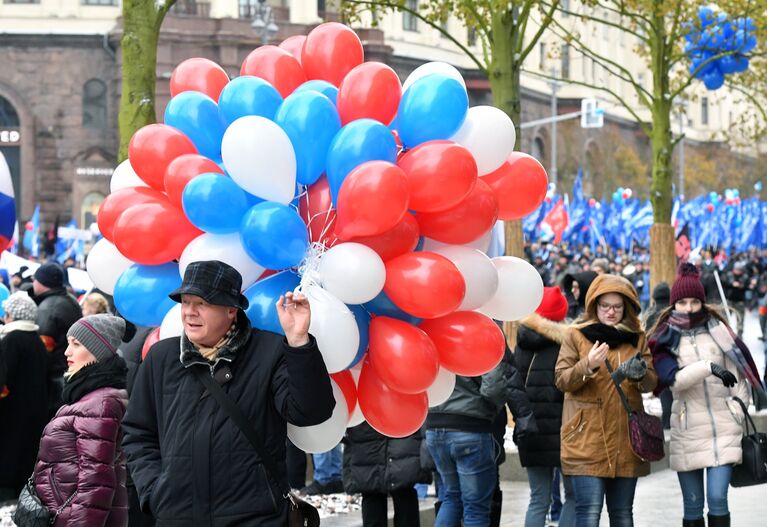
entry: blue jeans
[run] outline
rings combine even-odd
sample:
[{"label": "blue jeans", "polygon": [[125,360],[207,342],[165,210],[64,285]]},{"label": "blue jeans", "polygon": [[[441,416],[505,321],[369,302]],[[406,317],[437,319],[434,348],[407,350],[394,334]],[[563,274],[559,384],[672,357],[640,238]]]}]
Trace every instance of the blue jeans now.
[{"label": "blue jeans", "polygon": [[598,527],[604,500],[606,503],[611,527],[633,527],[633,502],[637,478],[605,478],[590,476],[571,476],[572,483],[576,501],[576,510],[575,527]]},{"label": "blue jeans", "polygon": [[[703,518],[705,501],[708,501],[708,513],[713,516],[725,516],[729,514],[728,503],[728,489],[732,472],[732,465],[724,465],[720,466],[678,473],[678,477],[682,491],[684,512],[683,520],[692,520]],[[706,473],[706,486],[704,499],[704,469]]]},{"label": "blue jeans", "polygon": [[313,479],[323,485],[333,481],[341,481],[342,459],[342,448],[340,444],[328,452],[317,454],[313,454],[314,470],[314,474]]},{"label": "blue jeans", "polygon": [[467,432],[440,429],[426,431],[426,442],[440,477],[439,497],[441,504],[434,527],[455,527],[460,525],[462,516],[464,527],[488,527],[490,520],[491,500],[496,484],[495,444],[490,433]]},{"label": "blue jeans", "polygon": [[[530,499],[525,518],[524,527],[544,527],[546,523],[546,517],[552,498],[552,484],[555,467],[527,467],[527,473],[530,489]],[[561,508],[559,523],[560,527],[572,527],[574,523],[575,501],[569,476],[563,476],[565,491],[565,501]]]}]

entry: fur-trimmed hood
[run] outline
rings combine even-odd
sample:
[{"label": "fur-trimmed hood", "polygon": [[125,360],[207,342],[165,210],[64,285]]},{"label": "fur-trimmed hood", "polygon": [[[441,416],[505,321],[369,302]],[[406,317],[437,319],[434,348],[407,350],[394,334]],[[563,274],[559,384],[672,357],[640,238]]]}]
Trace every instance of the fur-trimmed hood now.
[{"label": "fur-trimmed hood", "polygon": [[[567,324],[552,321],[534,313],[520,321],[519,336],[520,343],[523,347],[527,347],[528,341],[532,341],[536,337],[531,333],[534,332],[544,338],[559,344],[563,342],[568,328]],[[535,342],[529,342],[535,347]]]}]

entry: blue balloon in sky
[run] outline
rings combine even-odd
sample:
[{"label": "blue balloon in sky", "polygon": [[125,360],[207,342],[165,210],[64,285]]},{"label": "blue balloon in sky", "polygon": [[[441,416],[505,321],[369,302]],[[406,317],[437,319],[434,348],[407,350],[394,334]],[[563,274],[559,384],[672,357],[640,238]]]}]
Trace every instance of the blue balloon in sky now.
[{"label": "blue balloon in sky", "polygon": [[185,91],[172,98],[166,107],[164,117],[164,123],[180,130],[191,140],[200,154],[217,162],[221,159],[221,142],[226,126],[220,117],[217,104],[207,95],[194,91]]},{"label": "blue balloon in sky", "polygon": [[285,335],[280,325],[275,305],[281,295],[293,290],[301,283],[298,275],[291,271],[284,271],[260,280],[247,289],[244,293],[249,302],[249,307],[245,312],[254,327]]},{"label": "blue balloon in sky", "polygon": [[294,266],[301,262],[308,246],[308,235],[306,226],[298,214],[293,208],[279,203],[267,201],[254,206],[246,212],[242,220],[240,232],[243,246],[250,257],[267,269],[286,269]]},{"label": "blue balloon in sky", "polygon": [[241,220],[245,213],[251,206],[246,193],[229,176],[213,173],[206,173],[195,177],[185,186],[182,197],[182,201],[184,212],[191,223],[200,229],[213,234],[224,234],[238,232]]},{"label": "blue balloon in sky", "polygon": [[359,165],[365,162],[375,160],[381,160],[396,163],[397,146],[393,136],[388,128],[380,122],[370,119],[359,119],[351,122],[341,128],[332,141],[328,152],[326,172],[334,204],[341,186],[344,180],[351,171]]},{"label": "blue balloon in sky", "polygon": [[309,185],[315,182],[325,172],[328,153],[328,149],[336,134],[341,128],[340,118],[334,105],[326,96],[316,91],[307,91],[292,94],[285,99],[276,114],[274,120],[286,133],[290,139],[296,155],[296,178],[299,183]]},{"label": "blue balloon in sky", "polygon": [[293,94],[311,91],[322,93],[324,95],[335,105],[337,100],[338,88],[326,81],[320,80],[310,80],[302,84],[294,90]]},{"label": "blue balloon in sky", "polygon": [[410,149],[429,140],[447,139],[456,133],[463,123],[467,114],[469,102],[466,90],[456,79],[438,74],[432,74],[417,80],[403,93],[397,114],[399,136],[404,146]]},{"label": "blue balloon in sky", "polygon": [[371,317],[367,310],[361,305],[346,305],[354,315],[358,327],[360,338],[357,354],[347,368],[354,366],[363,358],[367,350],[369,341],[369,326],[371,319]]},{"label": "blue balloon in sky", "polygon": [[229,124],[241,117],[251,115],[258,115],[272,120],[283,99],[278,91],[269,83],[265,80],[254,76],[241,76],[229,82],[222,91],[219,98],[218,109],[223,121]]},{"label": "blue balloon in sky", "polygon": [[115,286],[114,295],[115,306],[122,316],[136,325],[149,326],[160,326],[165,315],[176,303],[167,296],[181,285],[178,263],[172,262],[156,266],[134,264],[121,274]]}]

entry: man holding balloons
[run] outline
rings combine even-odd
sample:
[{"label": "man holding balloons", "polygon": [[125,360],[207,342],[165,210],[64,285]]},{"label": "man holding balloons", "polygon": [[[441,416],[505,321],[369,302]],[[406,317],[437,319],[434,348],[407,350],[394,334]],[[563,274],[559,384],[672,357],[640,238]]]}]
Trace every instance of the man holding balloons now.
[{"label": "man holding balloons", "polygon": [[[285,526],[289,505],[280,490],[285,478],[286,421],[299,426],[316,425],[330,418],[335,402],[327,370],[314,338],[308,332],[311,315],[309,303],[304,295],[287,292],[275,305],[285,336],[252,328],[244,313],[249,301],[240,292],[243,278],[233,267],[219,261],[205,261],[189,264],[181,286],[169,296],[180,304],[184,333],[179,337],[164,339],[152,347],[137,376],[124,422],[125,437],[123,443],[142,509],[154,515],[158,526],[228,524]],[[245,435],[204,386],[195,369],[211,375],[251,423],[279,473],[267,475],[264,464]]]}]

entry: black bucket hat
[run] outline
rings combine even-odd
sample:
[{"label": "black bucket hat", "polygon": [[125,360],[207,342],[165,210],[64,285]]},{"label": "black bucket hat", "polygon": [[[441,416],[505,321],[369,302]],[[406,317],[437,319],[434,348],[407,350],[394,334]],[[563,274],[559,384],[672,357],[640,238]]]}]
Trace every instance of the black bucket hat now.
[{"label": "black bucket hat", "polygon": [[247,298],[241,294],[242,278],[239,272],[229,265],[220,261],[215,260],[209,261],[193,262],[187,266],[181,286],[168,296],[176,302],[181,302],[181,295],[186,294],[198,296],[210,304],[233,307],[245,310],[250,306]]}]

